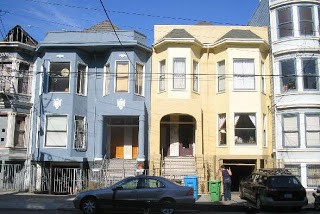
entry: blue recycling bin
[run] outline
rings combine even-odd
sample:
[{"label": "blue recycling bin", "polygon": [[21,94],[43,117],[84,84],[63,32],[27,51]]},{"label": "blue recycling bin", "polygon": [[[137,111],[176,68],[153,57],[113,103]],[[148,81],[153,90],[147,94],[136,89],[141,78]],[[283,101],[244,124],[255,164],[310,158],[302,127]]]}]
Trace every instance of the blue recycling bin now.
[{"label": "blue recycling bin", "polygon": [[194,197],[197,201],[198,197],[198,177],[196,176],[185,176],[184,179],[184,186],[189,186],[193,187],[194,191]]}]

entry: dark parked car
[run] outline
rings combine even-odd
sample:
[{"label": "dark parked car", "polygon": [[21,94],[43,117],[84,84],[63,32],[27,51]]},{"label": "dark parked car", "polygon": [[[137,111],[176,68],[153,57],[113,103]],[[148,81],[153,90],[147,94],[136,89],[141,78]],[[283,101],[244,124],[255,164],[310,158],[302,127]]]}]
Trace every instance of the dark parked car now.
[{"label": "dark parked car", "polygon": [[239,187],[240,194],[240,198],[245,199],[254,203],[257,209],[261,209],[264,207],[288,207],[292,208],[296,210],[300,210],[304,205],[308,204],[308,200],[306,196],[306,191],[297,178],[287,170],[283,169],[260,169],[250,175],[248,178],[241,181]]},{"label": "dark parked car", "polygon": [[106,188],[84,191],[79,193],[74,200],[74,206],[82,211],[82,213],[89,214],[97,213],[98,210],[120,208],[160,208],[161,213],[166,214],[171,214],[175,212],[175,209],[181,206],[190,205],[194,204],[195,200],[193,195],[194,191],[192,187],[186,186],[181,186],[173,182],[162,177],[140,175],[142,176],[130,177],[126,178],[111,186]]}]

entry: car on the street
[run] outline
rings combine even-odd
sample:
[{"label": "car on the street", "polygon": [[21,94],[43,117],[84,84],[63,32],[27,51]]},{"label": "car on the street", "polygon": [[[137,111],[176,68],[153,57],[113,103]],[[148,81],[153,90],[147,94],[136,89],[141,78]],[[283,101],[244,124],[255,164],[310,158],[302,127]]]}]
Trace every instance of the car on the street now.
[{"label": "car on the street", "polygon": [[178,207],[189,206],[195,204],[194,191],[193,187],[187,186],[182,186],[165,178],[158,176],[139,175],[134,177],[128,177],[108,187],[98,189],[83,191],[77,194],[77,195],[73,201],[75,208],[80,209],[83,214],[94,214],[98,212],[98,210],[117,209],[125,208],[126,209],[131,208],[152,209],[150,208],[160,209],[160,212],[164,214],[173,214]]},{"label": "car on the street", "polygon": [[291,208],[297,211],[301,209],[303,206],[308,204],[308,200],[306,195],[306,191],[298,179],[289,170],[283,169],[278,169],[261,169],[254,172],[247,178],[240,181],[239,188],[240,198],[245,199],[255,204],[256,208],[259,210],[265,207],[286,207]]}]

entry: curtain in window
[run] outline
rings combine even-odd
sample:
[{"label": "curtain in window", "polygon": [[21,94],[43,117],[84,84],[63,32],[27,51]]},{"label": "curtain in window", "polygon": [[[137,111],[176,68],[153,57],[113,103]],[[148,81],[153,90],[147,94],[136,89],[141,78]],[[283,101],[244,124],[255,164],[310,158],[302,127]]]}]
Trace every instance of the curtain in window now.
[{"label": "curtain in window", "polygon": [[116,91],[128,92],[128,78],[129,66],[128,62],[117,62],[117,76],[116,87]]},{"label": "curtain in window", "polygon": [[298,120],[297,116],[287,116],[289,117],[284,117],[283,127],[284,131],[284,146],[292,147],[296,147],[299,146],[299,141],[298,124]]},{"label": "curtain in window", "polygon": [[185,89],[186,85],[186,76],[185,59],[175,59],[174,62],[174,71],[173,76],[174,74],[173,81],[173,88],[176,89]]},{"label": "curtain in window", "polygon": [[226,119],[226,115],[224,114],[220,115],[219,116],[219,129],[220,129],[225,125]]},{"label": "curtain in window", "polygon": [[159,83],[159,91],[165,91],[165,60],[164,60],[160,62]]},{"label": "curtain in window", "polygon": [[219,93],[221,91],[225,91],[225,61],[222,61],[218,63],[218,89]]},{"label": "curtain in window", "polygon": [[320,186],[320,165],[308,165],[307,168],[307,186],[310,187],[315,187]]},{"label": "curtain in window", "polygon": [[235,115],[234,120],[235,118],[235,126],[237,126],[238,121],[240,117],[239,115]]},{"label": "curtain in window", "polygon": [[238,60],[234,60],[234,89],[253,89],[255,88],[254,75],[254,60],[248,59],[243,59]]},{"label": "curtain in window", "polygon": [[255,126],[256,126],[256,122],[255,115],[249,115],[251,114],[248,115],[251,121],[254,125]]},{"label": "curtain in window", "polygon": [[46,138],[46,146],[53,147],[59,147],[66,146],[67,144],[67,117],[65,116],[57,117],[59,116],[54,116],[52,117],[47,117],[47,121]]},{"label": "curtain in window", "polygon": [[310,116],[306,116],[306,134],[307,146],[315,146],[320,147],[320,116],[316,115],[308,115]]}]

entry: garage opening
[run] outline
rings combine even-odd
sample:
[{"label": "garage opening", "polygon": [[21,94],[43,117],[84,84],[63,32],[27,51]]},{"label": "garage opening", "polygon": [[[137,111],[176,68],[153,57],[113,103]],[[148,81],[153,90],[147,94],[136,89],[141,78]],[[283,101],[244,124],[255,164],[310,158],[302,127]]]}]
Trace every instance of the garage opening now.
[{"label": "garage opening", "polygon": [[239,184],[241,180],[247,177],[255,170],[256,166],[256,160],[224,160],[224,164],[226,168],[230,168],[232,172],[232,176],[231,177],[232,181],[232,185],[231,190],[233,192],[239,191]]}]

